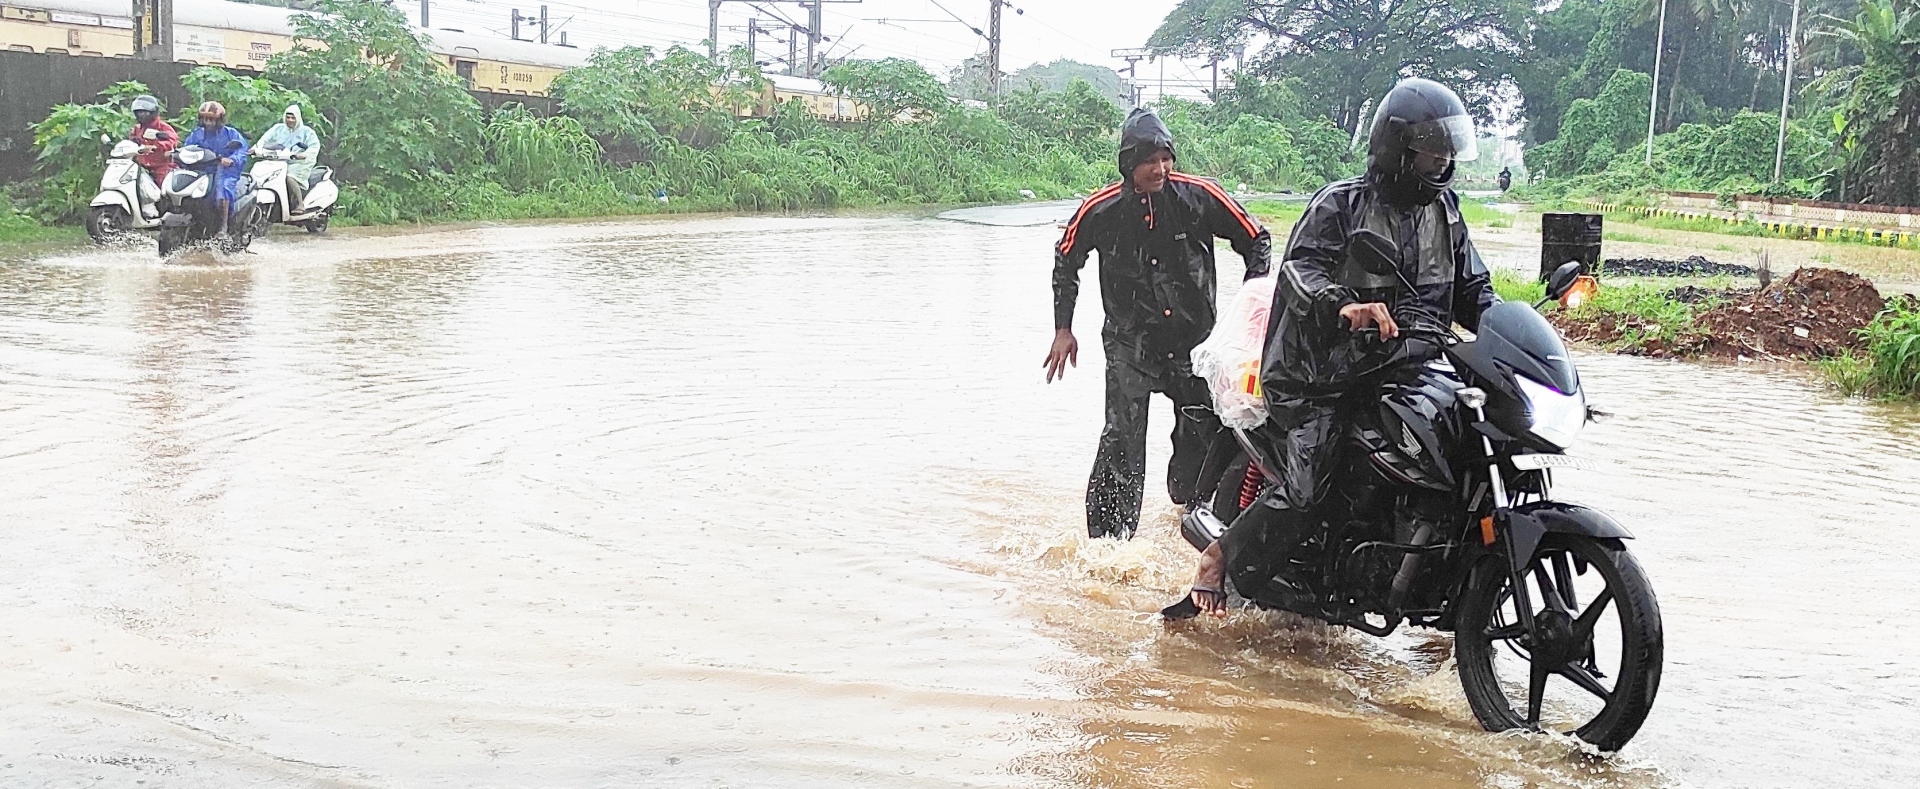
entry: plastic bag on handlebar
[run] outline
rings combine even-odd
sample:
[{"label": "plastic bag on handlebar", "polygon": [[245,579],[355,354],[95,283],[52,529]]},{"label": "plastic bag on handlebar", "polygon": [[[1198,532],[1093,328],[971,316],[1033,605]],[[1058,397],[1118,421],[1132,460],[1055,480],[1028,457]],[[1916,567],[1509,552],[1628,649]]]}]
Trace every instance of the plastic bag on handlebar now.
[{"label": "plastic bag on handlebar", "polygon": [[1249,429],[1266,421],[1267,410],[1260,383],[1260,370],[1269,317],[1274,298],[1276,278],[1271,274],[1246,281],[1225,307],[1209,337],[1191,352],[1193,371],[1207,382],[1217,415],[1226,427]]}]

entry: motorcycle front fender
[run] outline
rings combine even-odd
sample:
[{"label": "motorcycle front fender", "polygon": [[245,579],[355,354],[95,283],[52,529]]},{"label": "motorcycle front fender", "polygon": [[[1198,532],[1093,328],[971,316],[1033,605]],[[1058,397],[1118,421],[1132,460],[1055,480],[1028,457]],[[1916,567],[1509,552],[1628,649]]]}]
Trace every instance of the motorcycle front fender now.
[{"label": "motorcycle front fender", "polygon": [[1505,512],[1503,532],[1509,541],[1509,558],[1515,571],[1523,570],[1531,561],[1542,539],[1549,533],[1571,534],[1606,539],[1631,539],[1632,535],[1619,523],[1603,512],[1581,505],[1552,501],[1543,501],[1523,505]]},{"label": "motorcycle front fender", "polygon": [[127,196],[118,190],[109,190],[100,192],[90,203],[90,207],[117,206],[125,210],[131,215],[138,216]]}]

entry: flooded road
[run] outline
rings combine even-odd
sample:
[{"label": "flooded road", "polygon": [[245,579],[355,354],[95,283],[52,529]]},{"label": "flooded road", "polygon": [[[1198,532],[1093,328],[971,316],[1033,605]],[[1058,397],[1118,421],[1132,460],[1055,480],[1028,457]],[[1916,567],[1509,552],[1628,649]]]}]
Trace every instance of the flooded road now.
[{"label": "flooded road", "polygon": [[[1049,333],[1050,214],[958,217],[725,218],[483,228],[315,239],[275,236],[240,258],[160,265],[146,248],[0,263],[0,489],[7,549],[0,557],[0,784],[48,786],[1230,787],[1699,787],[1908,786],[1920,730],[1920,538],[1916,414],[1832,396],[1790,374],[1584,355],[1587,386],[1620,417],[1590,428],[1579,451],[1608,465],[1561,482],[1566,497],[1610,510],[1631,528],[1666,615],[1668,667],[1653,718],[1621,758],[1596,763],[1559,738],[1481,733],[1460,698],[1445,638],[1415,631],[1382,641],[1255,612],[1169,629],[1151,614],[1182,591],[1193,561],[1154,478],[1139,540],[1088,544],[1080,504],[1101,418],[1098,342],[1061,384],[1042,385],[1039,364]],[[1098,332],[1097,287],[1078,309],[1082,339]]]}]

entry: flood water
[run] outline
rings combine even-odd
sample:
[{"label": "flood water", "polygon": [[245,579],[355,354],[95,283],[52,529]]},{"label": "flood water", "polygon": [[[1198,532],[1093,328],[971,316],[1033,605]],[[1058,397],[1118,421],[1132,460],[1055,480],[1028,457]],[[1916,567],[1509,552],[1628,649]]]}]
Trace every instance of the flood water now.
[{"label": "flood water", "polygon": [[[41,786],[634,787],[1763,787],[1911,785],[1920,726],[1919,422],[1914,411],[1835,397],[1797,373],[1581,355],[1586,386],[1618,417],[1589,428],[1578,450],[1605,468],[1562,477],[1560,495],[1609,510],[1632,529],[1665,614],[1668,666],[1652,719],[1620,757],[1594,761],[1559,737],[1481,733],[1460,696],[1444,636],[1416,631],[1381,640],[1256,612],[1170,628],[1152,614],[1183,591],[1193,562],[1155,475],[1139,540],[1088,543],[1080,504],[1101,418],[1098,288],[1083,288],[1080,367],[1045,386],[1053,209],[933,217],[709,218],[266,239],[249,255],[160,264],[146,247],[0,263],[0,784]],[[1164,468],[1166,407],[1157,402],[1150,468]]]}]

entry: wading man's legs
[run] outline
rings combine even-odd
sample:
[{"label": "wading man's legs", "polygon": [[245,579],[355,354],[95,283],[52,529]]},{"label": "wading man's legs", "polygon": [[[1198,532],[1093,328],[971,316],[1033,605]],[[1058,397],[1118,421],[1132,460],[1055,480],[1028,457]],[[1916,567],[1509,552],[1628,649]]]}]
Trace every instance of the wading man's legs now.
[{"label": "wading man's legs", "polygon": [[1154,378],[1136,364],[1115,343],[1107,342],[1105,421],[1086,495],[1087,522],[1090,537],[1130,538],[1137,528],[1145,475],[1145,453],[1149,400],[1155,384]]}]

